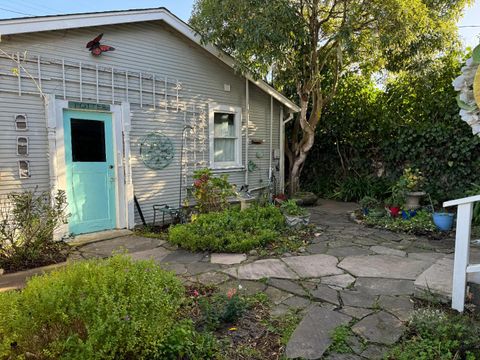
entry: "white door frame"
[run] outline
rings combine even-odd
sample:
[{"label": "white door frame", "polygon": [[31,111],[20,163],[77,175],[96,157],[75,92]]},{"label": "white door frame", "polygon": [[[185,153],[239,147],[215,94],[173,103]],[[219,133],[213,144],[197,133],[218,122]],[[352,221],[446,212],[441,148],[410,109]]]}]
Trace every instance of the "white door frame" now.
[{"label": "white door frame", "polygon": [[[115,184],[116,204],[116,228],[120,229],[125,228],[131,229],[135,226],[134,219],[134,205],[132,175],[130,161],[130,137],[131,123],[130,104],[123,101],[121,105],[110,105],[110,111],[112,118],[112,123],[116,180]],[[58,190],[66,191],[66,169],[64,137],[63,112],[68,109],[68,100],[55,99],[55,95],[47,95],[46,100],[46,110],[48,134],[49,152],[50,184],[53,194]],[[69,231],[68,224],[65,225],[58,229],[55,235],[56,238],[62,238],[69,235]]]}]

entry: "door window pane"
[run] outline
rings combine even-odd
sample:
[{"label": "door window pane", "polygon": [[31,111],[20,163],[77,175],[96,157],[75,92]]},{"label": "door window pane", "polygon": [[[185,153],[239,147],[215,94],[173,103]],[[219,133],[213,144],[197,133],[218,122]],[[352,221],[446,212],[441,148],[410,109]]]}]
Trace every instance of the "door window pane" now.
[{"label": "door window pane", "polygon": [[72,152],[72,162],[106,162],[105,137],[104,121],[89,120],[71,119],[71,130]]}]

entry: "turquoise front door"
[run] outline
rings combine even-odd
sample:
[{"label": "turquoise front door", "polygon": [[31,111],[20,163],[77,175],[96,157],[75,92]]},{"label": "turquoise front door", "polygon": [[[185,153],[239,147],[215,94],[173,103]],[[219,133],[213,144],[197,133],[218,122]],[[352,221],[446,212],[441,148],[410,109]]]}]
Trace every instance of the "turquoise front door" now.
[{"label": "turquoise front door", "polygon": [[112,118],[110,113],[76,111],[72,110],[64,110],[64,132],[68,207],[70,215],[69,220],[69,231],[73,234],[82,234],[115,228],[116,222],[115,193],[115,173],[113,145]]}]

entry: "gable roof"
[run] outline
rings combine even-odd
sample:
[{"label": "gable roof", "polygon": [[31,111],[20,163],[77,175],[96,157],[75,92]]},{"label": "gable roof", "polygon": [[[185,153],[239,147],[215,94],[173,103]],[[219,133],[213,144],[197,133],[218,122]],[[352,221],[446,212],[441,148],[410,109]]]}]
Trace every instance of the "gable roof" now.
[{"label": "gable roof", "polygon": [[[162,21],[164,22],[215,56],[230,67],[234,68],[236,63],[233,58],[213,45],[201,43],[201,36],[188,25],[165,8],[160,8],[115,11],[84,13],[79,14],[44,16],[28,17],[0,20],[0,35],[11,35],[16,34],[58,30],[76,28],[140,22],[149,21]],[[244,76],[257,86],[294,112],[300,112],[300,107],[262,80],[256,80],[249,74],[244,74]]]}]

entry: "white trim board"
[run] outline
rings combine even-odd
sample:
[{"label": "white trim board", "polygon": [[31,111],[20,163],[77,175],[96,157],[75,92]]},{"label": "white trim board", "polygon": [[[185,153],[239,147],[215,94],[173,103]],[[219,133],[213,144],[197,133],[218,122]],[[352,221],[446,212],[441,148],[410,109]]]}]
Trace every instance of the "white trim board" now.
[{"label": "white trim board", "polygon": [[[174,15],[165,8],[157,8],[153,9],[134,10],[64,15],[34,17],[0,20],[0,35],[8,35],[47,31],[118,24],[151,21],[162,21],[181,33],[189,39],[197,44],[232,68],[235,68],[236,63],[234,59],[224,52],[212,45],[202,43],[201,36],[197,33],[187,24]],[[300,112],[300,107],[263,81],[254,79],[252,75],[247,73],[245,77],[261,89],[294,112]]]}]

